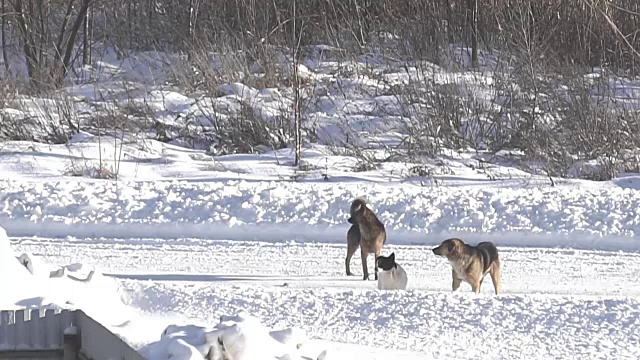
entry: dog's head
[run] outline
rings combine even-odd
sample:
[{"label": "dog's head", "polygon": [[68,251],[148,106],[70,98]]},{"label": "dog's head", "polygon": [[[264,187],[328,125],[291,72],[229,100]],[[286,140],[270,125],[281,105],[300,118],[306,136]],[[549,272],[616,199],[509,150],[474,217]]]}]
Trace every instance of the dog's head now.
[{"label": "dog's head", "polygon": [[395,255],[396,254],[392,253],[390,255],[386,257],[381,255],[376,258],[376,263],[377,267],[385,271],[389,271],[397,266],[395,260]]},{"label": "dog's head", "polygon": [[459,239],[455,238],[451,238],[443,241],[439,246],[432,249],[433,253],[438,256],[442,256],[448,258],[454,256],[459,253],[459,252],[464,245],[463,241]]},{"label": "dog's head", "polygon": [[352,203],[350,207],[350,217],[347,221],[352,224],[356,224],[364,220],[366,224],[365,216],[368,214],[366,213],[371,211],[367,206],[367,201],[363,198],[356,198]]}]

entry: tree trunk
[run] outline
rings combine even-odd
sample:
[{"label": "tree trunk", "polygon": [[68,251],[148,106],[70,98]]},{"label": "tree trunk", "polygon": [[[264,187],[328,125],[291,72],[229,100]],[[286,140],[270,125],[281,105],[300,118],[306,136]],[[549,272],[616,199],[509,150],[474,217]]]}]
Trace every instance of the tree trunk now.
[{"label": "tree trunk", "polygon": [[[56,86],[60,86],[63,82],[66,76],[73,61],[72,57],[77,35],[83,22],[86,18],[91,0],[83,0],[80,6],[78,14],[72,27],[69,32],[65,46],[64,58],[62,60],[62,73],[60,77],[56,79]],[[65,36],[61,33],[61,39]]]},{"label": "tree trunk", "polygon": [[448,44],[453,44],[455,40],[454,33],[454,24],[453,11],[452,7],[451,0],[447,0],[447,2],[445,6],[446,7],[447,21],[446,31]]},{"label": "tree trunk", "polygon": [[478,0],[468,0],[468,9],[471,14],[471,45],[472,49],[471,60],[473,67],[477,67],[478,63]]},{"label": "tree trunk", "polygon": [[30,81],[33,85],[37,85],[37,80],[39,63],[39,59],[37,50],[31,27],[31,23],[27,17],[23,9],[23,4],[22,0],[16,0],[13,5],[13,9],[17,16],[17,22],[20,32],[22,35],[23,50],[28,74]]},{"label": "tree trunk", "polygon": [[90,13],[88,10],[84,18],[83,35],[83,65],[87,65],[91,64],[91,49],[90,51],[91,46],[90,25]]},{"label": "tree trunk", "polygon": [[194,34],[195,18],[195,0],[190,0],[189,3],[189,19],[188,32],[188,36],[189,40],[191,39]]},{"label": "tree trunk", "polygon": [[134,49],[134,38],[136,38],[134,32],[133,21],[134,17],[133,13],[134,9],[134,5],[132,4],[133,0],[129,0],[127,3],[127,22],[129,33],[128,31],[129,36],[126,37],[129,39],[129,49]]},{"label": "tree trunk", "polygon": [[196,19],[196,7],[195,0],[189,0],[189,14],[188,35],[186,41],[184,45],[181,50],[187,49],[188,62],[192,60],[194,48],[195,25]]},{"label": "tree trunk", "polygon": [[[293,36],[292,40],[293,58],[292,64],[294,95],[294,145],[295,151],[294,166],[299,166],[301,155],[302,140],[301,131],[301,126],[302,116],[301,112],[302,108],[301,100],[299,71],[298,70],[300,54],[299,50],[300,44],[300,38],[302,34],[302,25],[298,25],[297,10],[297,0],[293,0]],[[300,26],[300,30],[298,32],[298,26]]]},{"label": "tree trunk", "polygon": [[3,11],[1,22],[2,22],[1,26],[2,26],[1,30],[2,34],[1,33],[2,49],[2,54],[5,67],[5,78],[8,78],[10,74],[10,67],[8,55],[7,50],[6,24],[6,18],[7,14],[6,5],[6,1],[2,0],[1,7],[2,5],[2,13]]}]

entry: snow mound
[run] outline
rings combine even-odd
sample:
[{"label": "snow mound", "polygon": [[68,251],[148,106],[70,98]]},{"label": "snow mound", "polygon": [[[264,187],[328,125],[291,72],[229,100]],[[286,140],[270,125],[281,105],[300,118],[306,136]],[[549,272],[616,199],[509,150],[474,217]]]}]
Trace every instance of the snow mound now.
[{"label": "snow mound", "polygon": [[204,358],[216,360],[228,359],[241,360],[276,359],[280,360],[289,359],[326,359],[327,350],[308,345],[310,341],[305,332],[297,328],[289,328],[278,330],[273,330],[261,324],[259,319],[244,311],[232,316],[222,315],[217,325],[208,331],[205,327],[194,325],[177,325],[173,324],[166,327],[159,341],[149,345],[147,349],[147,360],[199,360]]},{"label": "snow mound", "polygon": [[0,308],[4,310],[34,308],[81,309],[105,325],[118,324],[125,321],[129,318],[131,309],[122,302],[117,281],[112,278],[104,276],[94,268],[81,264],[72,264],[62,267],[53,266],[45,262],[40,258],[30,253],[23,253],[17,256],[10,245],[10,241],[5,230],[0,226],[0,289],[10,289],[11,291],[3,290],[0,294]]},{"label": "snow mound", "polygon": [[[395,244],[438,243],[446,236],[460,236],[472,242],[483,236],[491,235],[499,246],[565,246],[585,249],[618,250],[640,250],[640,190],[616,188],[525,188],[517,189],[448,187],[430,188],[373,184],[266,182],[232,181],[190,182],[183,181],[97,182],[92,183],[69,181],[32,183],[0,180],[0,203],[5,207],[0,212],[0,223],[16,236],[154,238],[212,238],[235,240],[344,242],[350,202],[364,193],[386,228],[389,241]],[[544,243],[534,239],[523,241],[523,235],[531,237],[542,235],[554,240]]]},{"label": "snow mound", "polygon": [[17,257],[20,263],[33,275],[40,278],[46,278],[61,277],[65,275],[65,267],[55,267],[51,266],[43,261],[39,258],[30,253],[26,252]]},{"label": "snow mound", "polygon": [[0,289],[3,289],[0,295],[0,308],[6,310],[16,308],[28,307],[36,302],[41,304],[45,301],[39,289],[44,288],[45,282],[39,277],[35,276],[15,257],[5,230],[0,226]]}]

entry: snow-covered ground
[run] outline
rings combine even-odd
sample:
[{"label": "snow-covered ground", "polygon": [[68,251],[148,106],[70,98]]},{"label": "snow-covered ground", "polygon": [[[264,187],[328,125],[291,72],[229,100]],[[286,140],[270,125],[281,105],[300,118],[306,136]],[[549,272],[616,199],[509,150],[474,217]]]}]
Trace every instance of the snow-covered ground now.
[{"label": "snow-covered ground", "polygon": [[[501,248],[503,263],[503,295],[493,296],[490,283],[485,282],[482,294],[476,297],[465,283],[459,293],[450,293],[450,266],[421,245],[389,245],[384,251],[394,251],[409,275],[408,292],[376,291],[375,282],[344,276],[343,259],[346,247],[341,244],[298,242],[223,241],[194,239],[69,239],[15,238],[14,249],[31,252],[51,263],[83,262],[87,266],[100,268],[106,276],[118,279],[125,304],[141,311],[128,325],[111,328],[131,343],[148,351],[145,345],[156,339],[167,324],[189,318],[194,325],[210,327],[218,323],[220,316],[247,310],[271,328],[297,327],[312,337],[333,342],[312,343],[315,350],[324,346],[346,359],[357,353],[359,358],[466,359],[536,359],[584,357],[590,359],[633,359],[640,355],[640,286],[640,254],[628,252],[509,247]],[[360,273],[360,262],[355,258],[351,267]],[[345,344],[361,345],[354,348]]]},{"label": "snow-covered ground", "polygon": [[[298,351],[313,360],[326,350],[325,358],[488,359],[566,359],[578,357],[592,359],[634,359],[640,356],[640,244],[638,240],[640,192],[634,188],[636,179],[631,176],[606,183],[569,182],[556,187],[507,184],[470,180],[456,186],[421,187],[409,184],[359,181],[341,182],[244,181],[240,180],[105,181],[82,178],[18,178],[0,180],[0,226],[7,228],[16,257],[24,251],[55,267],[82,263],[82,269],[97,269],[98,278],[111,281],[101,288],[111,293],[94,302],[90,292],[51,292],[57,279],[32,287],[30,293],[0,296],[4,305],[82,307],[152,359],[167,359],[169,351],[187,353],[207,342],[222,317],[246,311],[268,328],[242,324],[263,335],[247,345],[269,343],[280,351]],[[365,193],[388,229],[388,240],[384,253],[393,251],[409,275],[408,292],[376,291],[375,282],[344,276],[346,220],[350,200]],[[446,237],[458,235],[471,242],[489,238],[499,245],[503,261],[503,294],[495,296],[490,283],[485,282],[482,295],[473,295],[466,283],[459,293],[451,293],[449,264],[431,254],[431,247]],[[282,345],[267,335],[270,329],[305,333],[310,339],[299,350],[295,344]],[[362,273],[357,255],[351,265],[356,274]],[[75,289],[80,283],[67,278],[68,288]]]},{"label": "snow-covered ground", "polygon": [[[370,354],[372,359],[386,357],[390,352],[384,349],[372,349],[352,344],[310,339],[306,332],[299,327],[281,327],[275,330],[266,327],[258,317],[253,316],[245,310],[229,304],[225,310],[218,308],[216,320],[198,318],[169,308],[155,313],[151,307],[143,308],[134,305],[135,299],[124,284],[119,285],[114,274],[104,275],[94,266],[78,263],[62,266],[52,266],[47,254],[15,251],[25,247],[12,245],[4,230],[0,227],[0,288],[4,289],[0,297],[0,309],[5,310],[27,308],[82,309],[137,348],[150,360],[169,360],[202,359],[205,355],[212,359],[223,359],[222,352],[233,359],[347,359],[359,354]],[[100,259],[99,263],[105,265],[111,262],[107,256]],[[38,241],[38,248],[42,248],[44,241]],[[7,345],[0,343],[0,350]],[[56,241],[54,247],[62,245]],[[399,358],[406,352],[400,351]],[[92,257],[83,257],[86,261]]]},{"label": "snow-covered ground", "polygon": [[[640,354],[640,246],[639,179],[632,174],[608,182],[562,181],[553,188],[547,182],[519,179],[495,181],[479,178],[469,171],[443,184],[423,186],[411,181],[385,181],[356,176],[340,179],[296,181],[277,179],[257,170],[258,177],[188,177],[172,180],[144,171],[151,179],[140,180],[128,175],[117,181],[47,174],[46,167],[67,159],[55,156],[34,165],[33,173],[7,165],[20,163],[13,154],[1,156],[5,171],[0,182],[0,225],[8,231],[15,257],[26,251],[54,268],[78,263],[68,269],[95,269],[96,278],[107,281],[96,294],[110,294],[94,301],[91,284],[63,278],[67,291],[58,292],[55,278],[10,296],[0,296],[5,307],[32,306],[82,307],[152,359],[165,359],[172,353],[197,353],[221,335],[220,317],[247,312],[263,324],[243,323],[227,334],[235,341],[238,328],[261,334],[253,344],[316,359],[325,351],[325,359],[511,359],[515,358],[538,359],[636,359]],[[376,291],[375,282],[343,275],[349,201],[364,193],[388,230],[388,240],[384,253],[394,252],[410,278],[407,292]],[[448,236],[459,236],[471,243],[488,239],[498,243],[503,261],[503,295],[493,296],[490,282],[485,282],[482,295],[474,295],[465,283],[459,293],[451,293],[449,264],[431,254],[430,248]],[[268,330],[307,334],[310,339],[299,350],[296,343],[279,344]],[[198,161],[190,158],[180,165],[163,165],[168,173],[196,167]],[[236,167],[254,166],[255,156],[236,157],[228,163]],[[357,275],[362,272],[357,255],[350,264]],[[74,290],[83,284],[88,292]]]},{"label": "snow-covered ground", "polygon": [[[300,168],[293,167],[291,150],[256,149],[256,153],[215,156],[179,137],[166,143],[149,134],[103,135],[82,131],[61,146],[25,141],[0,142],[0,224],[12,240],[0,239],[0,307],[81,307],[153,360],[189,358],[200,359],[203,348],[221,341],[259,352],[259,359],[290,353],[290,358],[317,359],[639,359],[640,353],[640,174],[623,174],[610,181],[598,182],[564,179],[550,179],[479,151],[443,150],[441,156],[413,163],[400,159],[381,161],[386,147],[402,140],[398,125],[408,107],[389,91],[397,86],[429,77],[441,85],[454,85],[490,98],[491,74],[451,73],[433,65],[399,67],[373,63],[367,72],[380,78],[343,75],[362,63],[306,62],[305,74],[314,92],[305,116],[317,125],[318,143],[304,145]],[[290,112],[289,89],[256,89],[239,83],[219,84],[217,97],[181,94],[177,89],[163,87],[162,72],[149,64],[169,61],[155,52],[117,63],[105,58],[84,73],[96,82],[71,85],[63,90],[70,96],[55,100],[17,96],[1,111],[8,117],[56,123],[66,111],[87,130],[95,114],[145,113],[174,131],[188,129],[196,133],[210,126],[212,118],[230,120],[243,108],[261,120],[271,121]],[[365,194],[389,233],[384,253],[394,252],[409,276],[408,291],[376,291],[375,282],[343,275],[349,202]],[[493,296],[491,284],[485,281],[482,295],[472,294],[466,283],[458,293],[450,293],[450,265],[431,254],[430,247],[453,235],[472,243],[488,239],[498,244],[503,261],[503,294]],[[640,103],[636,86],[611,80],[616,100],[632,107]],[[360,145],[367,142],[380,145],[376,152],[355,155],[346,137]],[[350,268],[360,275],[360,259],[355,256]],[[32,272],[19,259],[24,252],[30,260]],[[292,342],[278,342],[291,332]]]}]

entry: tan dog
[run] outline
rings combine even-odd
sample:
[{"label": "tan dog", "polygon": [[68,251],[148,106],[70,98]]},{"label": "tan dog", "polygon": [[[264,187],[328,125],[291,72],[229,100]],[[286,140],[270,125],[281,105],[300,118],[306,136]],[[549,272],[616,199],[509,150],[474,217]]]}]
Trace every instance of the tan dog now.
[{"label": "tan dog", "polygon": [[486,273],[490,274],[496,294],[501,291],[501,267],[497,247],[491,242],[481,242],[476,246],[466,244],[461,240],[457,238],[452,238],[443,241],[440,245],[432,250],[435,255],[446,257],[452,265],[452,290],[454,291],[458,289],[462,281],[469,283],[475,293],[480,293],[480,288]]},{"label": "tan dog", "polygon": [[[358,238],[353,225],[347,234],[348,246],[348,251],[346,261],[347,273],[350,274],[349,263],[351,258],[359,246],[361,251],[361,255],[363,272],[363,280],[369,280],[367,261],[368,254],[375,253],[375,258],[379,258],[383,246],[386,240],[386,232],[384,226],[378,219],[372,210],[368,208],[366,200],[357,197],[352,203],[350,209],[350,217],[347,221],[351,224],[356,225],[359,232]],[[374,259],[375,269],[375,279],[378,280],[378,266]],[[355,242],[356,237],[359,239],[358,243]]]}]

